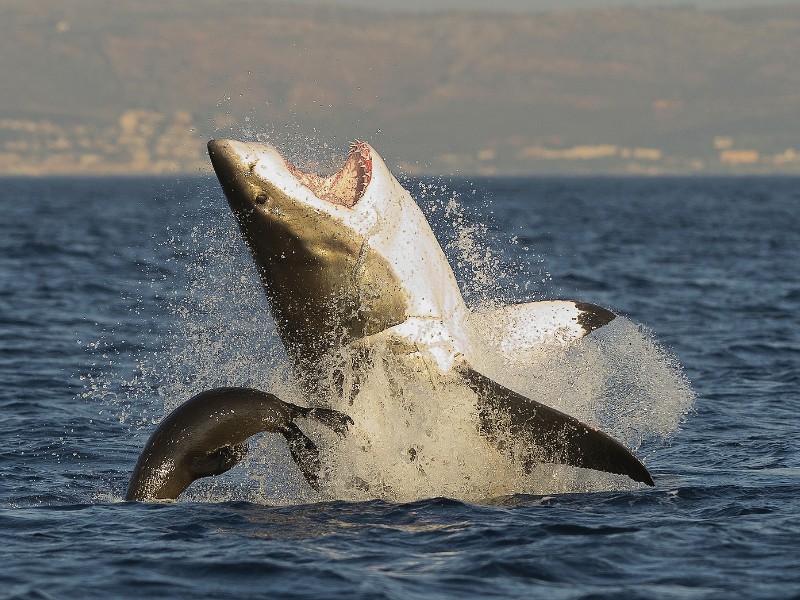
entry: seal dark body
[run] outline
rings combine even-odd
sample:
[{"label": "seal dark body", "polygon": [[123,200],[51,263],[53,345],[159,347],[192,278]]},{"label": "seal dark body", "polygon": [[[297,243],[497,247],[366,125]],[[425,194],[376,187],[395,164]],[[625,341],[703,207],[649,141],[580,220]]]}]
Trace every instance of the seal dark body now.
[{"label": "seal dark body", "polygon": [[311,486],[316,488],[320,467],[317,447],[293,421],[299,417],[315,419],[342,435],[352,421],[344,414],[328,409],[302,407],[282,401],[273,395],[256,389],[228,387],[204,391],[182,404],[165,418],[150,438],[141,454],[131,477],[126,495],[127,500],[148,500],[175,499],[194,481],[200,478],[224,473],[237,464],[247,453],[247,438],[259,432],[279,433],[285,437],[292,457]]}]

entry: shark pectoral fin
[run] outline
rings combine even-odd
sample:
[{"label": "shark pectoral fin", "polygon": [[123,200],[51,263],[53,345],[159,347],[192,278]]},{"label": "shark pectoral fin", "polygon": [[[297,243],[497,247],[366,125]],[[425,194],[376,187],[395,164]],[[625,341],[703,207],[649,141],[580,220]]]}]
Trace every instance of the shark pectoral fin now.
[{"label": "shark pectoral fin", "polygon": [[485,340],[490,347],[495,346],[503,355],[512,355],[518,352],[532,349],[542,345],[553,344],[571,344],[612,321],[617,317],[612,311],[590,303],[571,300],[553,300],[532,302],[479,311],[470,314],[467,321],[469,329],[474,339]]},{"label": "shark pectoral fin", "polygon": [[246,455],[248,451],[248,443],[245,441],[241,443],[233,445],[225,445],[210,452],[201,454],[191,458],[190,463],[190,472],[194,479],[212,476],[219,475],[228,471],[241,461]]},{"label": "shark pectoral fin", "polygon": [[286,439],[292,457],[295,462],[300,468],[304,476],[309,484],[314,490],[319,491],[319,487],[318,480],[321,467],[319,457],[319,452],[314,442],[303,433],[293,422],[289,422],[281,431]]},{"label": "shark pectoral fin", "polygon": [[[508,389],[461,362],[456,368],[477,395],[481,430],[502,449],[507,447],[517,458],[527,462],[548,462],[625,475],[638,482],[654,486],[653,480],[647,469],[630,450],[607,434],[568,415]],[[523,455],[519,456],[521,446]]]}]

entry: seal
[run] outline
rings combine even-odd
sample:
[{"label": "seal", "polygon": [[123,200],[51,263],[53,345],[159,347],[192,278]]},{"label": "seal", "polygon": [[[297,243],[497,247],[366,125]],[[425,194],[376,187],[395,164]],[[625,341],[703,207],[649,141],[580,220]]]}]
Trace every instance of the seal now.
[{"label": "seal", "polygon": [[317,488],[320,466],[318,449],[312,440],[307,437],[294,422],[299,417],[316,420],[330,428],[340,435],[344,435],[351,420],[347,415],[330,409],[301,407],[281,400],[271,394],[251,388],[224,387],[201,392],[182,404],[163,419],[146,444],[136,464],[127,489],[126,500],[145,501],[175,499],[197,479],[221,474],[229,470],[242,460],[248,451],[247,438],[260,432],[279,433],[285,437],[292,457],[311,486]]},{"label": "seal", "polygon": [[[629,449],[598,429],[514,391],[477,370],[475,346],[494,353],[498,365],[507,357],[548,344],[568,345],[613,321],[615,313],[590,303],[568,300],[533,302],[477,312],[467,308],[450,265],[421,210],[368,143],[355,141],[342,168],[328,177],[304,172],[284,160],[278,151],[269,145],[231,140],[211,140],[208,145],[210,160],[256,265],[280,337],[310,403],[325,404],[337,393],[352,403],[373,348],[388,348],[409,373],[419,373],[420,384],[447,382],[475,395],[481,432],[515,460],[525,463],[551,462],[627,475],[636,481],[654,485],[648,470]],[[321,364],[331,365],[353,376],[324,377]],[[510,438],[523,443],[503,443]]]}]

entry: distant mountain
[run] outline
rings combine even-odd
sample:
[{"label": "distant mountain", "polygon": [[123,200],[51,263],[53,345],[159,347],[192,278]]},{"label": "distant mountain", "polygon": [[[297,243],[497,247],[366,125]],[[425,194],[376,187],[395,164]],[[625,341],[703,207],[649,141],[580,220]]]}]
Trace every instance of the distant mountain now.
[{"label": "distant mountain", "polygon": [[271,139],[301,162],[310,159],[324,166],[354,138],[370,140],[392,164],[411,172],[514,173],[587,173],[800,172],[800,6],[703,12],[693,9],[618,9],[527,14],[471,12],[406,13],[249,0],[142,0],[126,3],[97,0],[0,0],[0,173],[150,173],[207,170],[204,142],[211,137],[228,136]]}]

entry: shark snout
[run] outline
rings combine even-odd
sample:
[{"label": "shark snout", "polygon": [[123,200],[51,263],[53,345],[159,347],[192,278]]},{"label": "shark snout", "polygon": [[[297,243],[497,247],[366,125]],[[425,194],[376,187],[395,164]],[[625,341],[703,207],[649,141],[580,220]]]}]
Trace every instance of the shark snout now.
[{"label": "shark snout", "polygon": [[228,140],[210,140],[207,145],[209,156],[215,172],[220,182],[224,188],[231,185],[237,178],[243,175],[241,161],[238,154],[234,149]]}]

